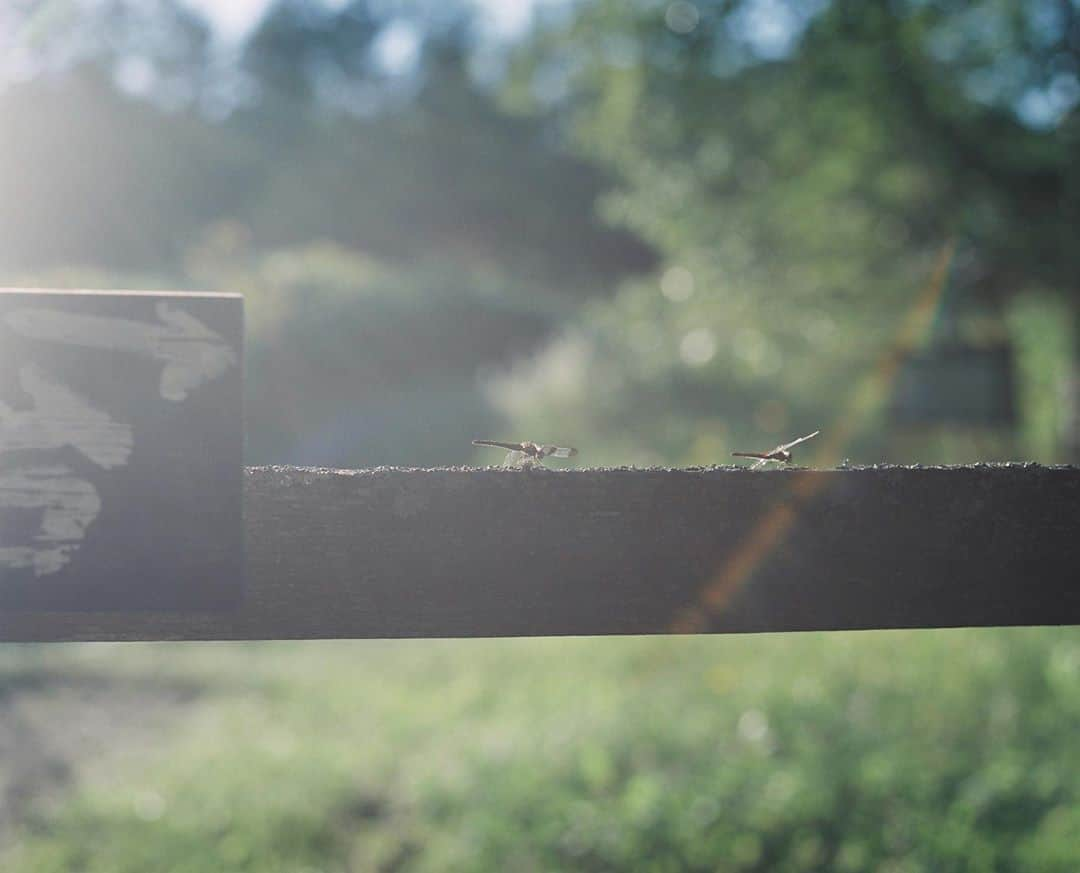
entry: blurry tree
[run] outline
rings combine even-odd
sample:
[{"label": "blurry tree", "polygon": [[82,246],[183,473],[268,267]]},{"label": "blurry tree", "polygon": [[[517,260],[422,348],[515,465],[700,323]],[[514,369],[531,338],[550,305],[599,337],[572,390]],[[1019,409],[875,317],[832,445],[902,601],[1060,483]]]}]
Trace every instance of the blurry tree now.
[{"label": "blurry tree", "polygon": [[535,294],[494,267],[481,268],[440,259],[401,267],[326,242],[265,253],[247,252],[234,227],[219,226],[193,253],[188,269],[200,284],[243,292],[247,301],[246,456],[249,463],[289,463],[343,466],[433,466],[467,458],[471,439],[494,426],[494,414],[477,388],[476,373],[510,357],[523,344],[535,344],[568,317],[569,303]]},{"label": "blurry tree", "polygon": [[222,209],[250,198],[265,168],[233,132],[209,126],[191,112],[165,113],[116,92],[99,70],[87,69],[84,73],[59,80],[37,79],[0,94],[0,263],[6,271],[40,269],[72,264],[105,266],[115,269],[153,271],[174,276],[181,254],[200,226],[215,219]]},{"label": "blurry tree", "polygon": [[1080,36],[1075,2],[995,3],[730,0],[723,2],[622,3],[594,0],[540,28],[520,55],[505,99],[520,111],[556,112],[577,146],[618,173],[623,184],[603,201],[609,219],[638,233],[663,254],[656,280],[630,282],[613,301],[595,304],[584,325],[574,327],[536,362],[494,385],[495,398],[529,431],[560,417],[568,439],[591,440],[621,458],[707,460],[762,431],[780,438],[852,409],[852,392],[865,372],[888,373],[888,353],[948,239],[960,242],[947,292],[992,308],[1011,296],[1042,288],[1077,299],[1078,250],[1074,238],[1080,199],[1076,142],[1080,127]]},{"label": "blurry tree", "polygon": [[[275,152],[271,164],[280,170],[268,181],[248,214],[256,237],[269,246],[304,237],[330,239],[398,259],[428,258],[437,250],[510,266],[516,275],[546,283],[545,292],[588,296],[604,289],[612,278],[650,265],[651,254],[633,235],[604,228],[597,220],[593,203],[605,184],[604,176],[588,164],[563,152],[546,133],[544,123],[501,114],[468,74],[468,35],[459,27],[428,35],[413,90],[403,94],[403,83],[357,78],[327,59],[308,86],[324,94],[297,107],[286,98],[268,100],[238,114],[237,124],[249,128]],[[262,28],[252,40],[249,52],[262,53]],[[277,27],[272,16],[264,27]],[[270,64],[262,58],[256,68]]]},{"label": "blurry tree", "polygon": [[[437,16],[417,4],[385,5],[356,0],[340,5],[284,0],[275,4],[244,44],[224,50],[198,19],[176,0],[111,0],[71,15],[43,19],[32,4],[11,15],[6,89],[0,92],[0,118],[5,134],[0,143],[0,266],[25,269],[75,261],[176,272],[184,250],[212,219],[238,220],[250,226],[258,245],[267,248],[324,239],[399,260],[432,257],[435,252],[489,260],[540,284],[539,293],[602,294],[613,278],[651,264],[650,253],[632,234],[604,227],[596,218],[592,203],[607,183],[603,173],[559,147],[543,120],[506,117],[467,71],[472,39],[466,5],[452,3]],[[379,47],[391,32],[412,34],[416,57],[399,69],[388,68]]]},{"label": "blurry tree", "polygon": [[192,109],[210,74],[210,35],[205,24],[183,6],[164,0],[142,3],[106,0],[86,14],[75,4],[55,2],[21,3],[7,7],[0,25],[0,265],[9,270],[72,264],[100,264],[123,269],[155,267],[163,272],[173,266],[192,228],[212,219],[223,204],[243,201],[257,175],[257,163],[232,133],[208,126]]},{"label": "blurry tree", "polygon": [[471,438],[494,427],[492,410],[477,386],[477,374],[535,346],[571,315],[577,299],[608,294],[617,278],[652,265],[652,252],[634,234],[605,226],[595,214],[595,199],[609,185],[605,173],[564,147],[545,118],[509,117],[469,71],[476,46],[467,4],[277,1],[244,42],[226,46],[178,0],[114,0],[78,7],[57,0],[0,11],[0,39],[11,33],[0,110],[0,269],[24,281],[64,284],[88,273],[58,267],[98,268],[112,286],[151,283],[246,292],[249,307],[248,458],[251,462],[436,464],[465,460]]},{"label": "blurry tree", "polygon": [[[225,218],[249,228],[255,249],[287,249],[321,240],[369,253],[407,285],[440,262],[462,276],[499,275],[510,297],[602,298],[614,281],[664,258],[654,278],[627,281],[617,298],[589,304],[585,314],[539,361],[500,381],[493,392],[527,437],[603,444],[613,459],[714,459],[732,447],[820,426],[851,405],[852,386],[888,352],[948,239],[959,241],[947,292],[994,308],[1013,295],[1035,290],[1075,301],[1077,191],[1077,4],[1072,0],[955,4],[941,0],[729,0],[707,3],[588,0],[553,12],[520,52],[503,96],[517,117],[507,117],[468,73],[474,36],[462,5],[376,4],[278,2],[246,43],[225,52],[197,19],[172,0],[109,0],[78,16],[39,17],[39,4],[17,4],[8,15],[21,39],[6,55],[9,85],[0,95],[0,265],[27,269],[77,261],[184,276],[184,254],[212,222]],[[505,357],[537,341],[532,327],[498,345]],[[387,34],[398,34],[398,68],[386,61]],[[617,231],[603,229],[592,217],[596,198]]]}]

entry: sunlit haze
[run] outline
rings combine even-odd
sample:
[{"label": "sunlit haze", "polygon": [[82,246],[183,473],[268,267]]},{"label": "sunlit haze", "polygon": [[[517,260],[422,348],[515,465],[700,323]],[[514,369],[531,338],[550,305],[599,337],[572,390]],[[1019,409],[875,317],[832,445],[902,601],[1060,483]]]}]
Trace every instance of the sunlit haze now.
[{"label": "sunlit haze", "polygon": [[[223,3],[212,0],[182,0],[186,5],[204,15],[214,26],[221,40],[227,42],[243,40],[257,24],[260,18],[272,4],[272,0],[229,0]],[[527,26],[538,0],[471,0],[483,15],[484,30],[497,36],[512,37],[522,33]],[[328,6],[341,5],[327,2]]]}]

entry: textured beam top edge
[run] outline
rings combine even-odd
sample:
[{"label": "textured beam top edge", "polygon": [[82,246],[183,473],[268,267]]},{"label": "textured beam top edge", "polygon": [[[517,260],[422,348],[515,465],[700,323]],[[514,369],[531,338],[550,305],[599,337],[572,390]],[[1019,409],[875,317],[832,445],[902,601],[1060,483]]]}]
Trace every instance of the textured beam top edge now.
[{"label": "textured beam top edge", "polygon": [[981,462],[972,464],[955,465],[849,464],[833,467],[810,467],[795,465],[773,466],[753,471],[748,465],[726,464],[679,467],[651,466],[647,467],[631,466],[568,467],[542,466],[511,468],[496,465],[480,466],[465,465],[434,467],[414,467],[389,465],[361,468],[344,468],[315,466],[269,465],[248,466],[245,471],[250,475],[269,473],[280,474],[304,474],[358,476],[395,473],[476,473],[501,472],[511,474],[539,474],[656,473],[716,473],[791,474],[795,473],[936,472],[971,471],[1079,472],[1080,465],[1047,465],[1034,462]]}]

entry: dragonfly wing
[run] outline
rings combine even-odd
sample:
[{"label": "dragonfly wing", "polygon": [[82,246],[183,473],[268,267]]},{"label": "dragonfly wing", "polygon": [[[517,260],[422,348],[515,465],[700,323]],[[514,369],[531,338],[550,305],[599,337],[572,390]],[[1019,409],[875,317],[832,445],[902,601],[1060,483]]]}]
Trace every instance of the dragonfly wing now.
[{"label": "dragonfly wing", "polygon": [[511,450],[506,456],[504,462],[504,467],[515,467],[522,466],[525,459],[525,456],[523,452],[516,450]]},{"label": "dragonfly wing", "polygon": [[749,470],[757,469],[766,465],[770,459],[767,457],[763,457],[758,460],[754,463],[750,465]]},{"label": "dragonfly wing", "polygon": [[501,448],[513,451],[516,450],[520,450],[520,443],[515,443],[491,440],[473,439],[473,445],[480,446],[494,447]]},{"label": "dragonfly wing", "polygon": [[575,456],[577,452],[576,448],[568,447],[546,446],[544,448],[544,454],[547,455],[558,458],[569,458]]},{"label": "dragonfly wing", "polygon": [[778,447],[775,451],[778,452],[787,451],[796,446],[804,442],[817,436],[821,431],[816,431],[812,433],[800,438]]}]

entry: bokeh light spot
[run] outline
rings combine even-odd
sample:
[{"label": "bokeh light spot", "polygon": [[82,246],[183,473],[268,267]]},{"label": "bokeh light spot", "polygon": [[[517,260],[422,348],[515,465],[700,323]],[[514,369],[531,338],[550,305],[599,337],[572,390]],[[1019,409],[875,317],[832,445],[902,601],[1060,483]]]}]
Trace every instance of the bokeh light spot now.
[{"label": "bokeh light spot", "polygon": [[714,357],[716,350],[716,342],[713,332],[707,328],[697,328],[688,332],[683,338],[680,344],[680,354],[684,362],[691,366],[701,366],[707,363]]},{"label": "bokeh light spot", "polygon": [[665,297],[674,302],[681,302],[687,300],[693,295],[695,287],[693,274],[687,268],[680,266],[673,266],[664,272],[660,282],[661,291]]},{"label": "bokeh light spot", "polygon": [[672,31],[679,34],[686,34],[692,32],[700,21],[700,13],[695,5],[685,0],[677,0],[668,6],[665,15],[665,22]]}]

